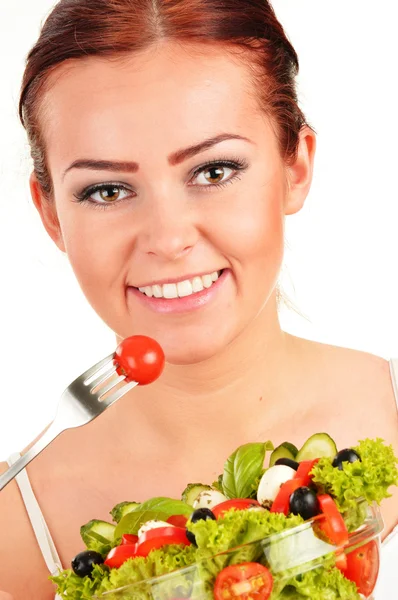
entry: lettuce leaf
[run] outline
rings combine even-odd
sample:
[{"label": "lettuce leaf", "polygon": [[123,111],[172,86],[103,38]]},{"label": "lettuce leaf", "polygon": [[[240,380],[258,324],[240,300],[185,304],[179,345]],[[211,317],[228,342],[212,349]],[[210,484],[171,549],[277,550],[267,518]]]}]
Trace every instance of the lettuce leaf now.
[{"label": "lettuce leaf", "polygon": [[[91,577],[80,578],[70,570],[63,571],[60,575],[49,578],[58,586],[57,593],[67,600],[90,600],[106,591],[111,591],[132,584],[139,584],[134,589],[134,598],[138,600],[151,600],[152,597],[146,584],[139,585],[143,580],[167,574],[178,569],[190,566],[195,562],[196,548],[192,546],[169,545],[166,549],[153,550],[147,558],[128,559],[119,569],[109,569],[101,564],[95,566]],[[166,598],[174,593],[174,597],[188,597],[192,589],[194,573],[188,573],[171,579],[156,587],[158,592],[163,592],[158,596]],[[118,595],[114,597],[121,600],[124,596]],[[126,590],[126,598],[130,596]],[[111,594],[107,599],[112,600]],[[179,594],[175,594],[178,589]]]},{"label": "lettuce leaf", "polygon": [[307,572],[287,580],[276,582],[270,600],[301,600],[307,598],[314,600],[360,600],[356,585],[345,578],[341,572],[336,568],[326,569],[322,567],[308,571]]},{"label": "lettuce leaf", "polygon": [[393,447],[385,445],[382,439],[378,438],[374,440],[370,439],[362,440],[354,449],[362,459],[352,463],[344,462],[342,471],[333,467],[331,458],[321,458],[312,470],[313,480],[323,492],[332,495],[341,512],[357,510],[357,499],[362,498],[370,504],[375,501],[379,504],[383,499],[391,496],[388,490],[391,485],[398,485],[398,460],[394,455]]},{"label": "lettuce leaf", "polygon": [[262,474],[266,450],[273,450],[273,444],[269,441],[265,443],[249,443],[241,446],[226,460],[222,481],[223,491],[227,498],[248,498],[253,492],[253,483],[257,481],[260,475]]}]

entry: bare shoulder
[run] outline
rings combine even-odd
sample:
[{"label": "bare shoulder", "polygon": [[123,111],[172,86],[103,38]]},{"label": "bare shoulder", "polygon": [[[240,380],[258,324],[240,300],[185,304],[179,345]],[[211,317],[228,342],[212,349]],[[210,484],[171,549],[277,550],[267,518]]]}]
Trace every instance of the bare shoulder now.
[{"label": "bare shoulder", "polygon": [[[396,456],[398,456],[398,412],[389,361],[370,353],[313,342],[296,338],[294,343],[304,357],[303,362],[309,373],[315,373],[313,379],[315,392],[319,400],[319,411],[316,418],[316,425],[324,424],[340,448],[348,446],[361,439],[379,437],[393,447]],[[384,535],[390,532],[398,523],[398,488],[391,488],[392,498],[384,501],[382,507],[383,517],[386,525]]]},{"label": "bare shoulder", "polygon": [[[39,598],[43,600],[53,600],[55,587],[48,579],[49,574],[38,546],[18,488],[14,480],[0,492],[0,528],[1,534],[0,555],[0,573],[1,589],[11,594],[15,600],[35,600]],[[5,472],[8,467],[7,463],[0,463],[0,473]]]}]

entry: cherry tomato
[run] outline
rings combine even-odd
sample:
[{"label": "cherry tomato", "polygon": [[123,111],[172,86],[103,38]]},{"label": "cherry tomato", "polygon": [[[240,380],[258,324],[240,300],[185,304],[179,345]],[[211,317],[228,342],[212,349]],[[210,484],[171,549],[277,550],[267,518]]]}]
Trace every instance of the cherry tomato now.
[{"label": "cherry tomato", "polygon": [[122,536],[122,540],[121,544],[124,545],[128,545],[137,544],[138,540],[138,536],[136,535],[129,534],[125,534]]},{"label": "cherry tomato", "polygon": [[145,557],[151,552],[151,550],[160,548],[166,545],[175,544],[191,545],[186,535],[186,530],[182,528],[170,526],[171,527],[161,527],[150,530],[140,536],[137,546],[137,555]]},{"label": "cherry tomato", "polygon": [[119,568],[127,559],[131,558],[135,558],[137,555],[136,549],[136,545],[131,544],[129,545],[121,545],[111,549],[103,563],[111,568]]},{"label": "cherry tomato", "polygon": [[355,583],[358,588],[358,592],[367,597],[371,595],[376,585],[379,569],[379,549],[376,541],[372,540],[367,544],[355,550],[347,555],[347,568],[344,574],[347,578]]},{"label": "cherry tomato", "polygon": [[223,502],[217,505],[211,509],[216,519],[223,517],[227,511],[233,508],[237,510],[243,510],[247,509],[251,507],[260,506],[257,500],[251,499],[241,499],[231,499]]},{"label": "cherry tomato", "polygon": [[114,364],[118,366],[117,371],[118,374],[126,377],[126,382],[135,381],[142,385],[150,384],[160,376],[164,368],[165,362],[165,357],[161,347],[154,339],[141,335],[126,338],[118,347],[115,353],[114,360]]},{"label": "cherry tomato", "polygon": [[338,509],[336,504],[332,498],[328,494],[318,495],[319,504],[324,518],[319,521],[318,526],[328,538],[332,544],[339,546],[345,544],[348,540],[348,533],[346,525],[342,516]]},{"label": "cherry tomato", "polygon": [[182,515],[173,515],[167,519],[167,523],[168,523],[175,526],[176,527],[185,528],[187,523],[188,519],[186,516]]},{"label": "cherry tomato", "polygon": [[313,459],[315,460],[304,461],[300,462],[296,474],[295,478],[302,479],[304,481],[303,486],[307,486],[312,482],[312,477],[310,473],[312,469],[319,461],[319,459]]},{"label": "cherry tomato", "polygon": [[269,570],[264,566],[258,563],[243,563],[241,564],[228,566],[219,573],[215,581],[214,592],[215,600],[233,600],[237,599],[242,600],[268,600],[271,594],[273,585],[273,579]]},{"label": "cherry tomato", "polygon": [[270,512],[275,513],[282,513],[287,516],[289,512],[289,505],[290,497],[295,490],[303,486],[303,480],[295,477],[294,479],[289,480],[281,486],[279,491],[271,507]]}]

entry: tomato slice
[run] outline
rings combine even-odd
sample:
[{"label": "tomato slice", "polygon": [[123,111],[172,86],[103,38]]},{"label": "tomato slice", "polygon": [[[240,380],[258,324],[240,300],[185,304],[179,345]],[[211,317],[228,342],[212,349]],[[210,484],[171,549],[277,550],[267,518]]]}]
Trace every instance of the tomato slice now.
[{"label": "tomato slice", "polygon": [[319,522],[319,527],[328,538],[329,538],[330,542],[338,546],[347,543],[348,539],[348,531],[342,516],[339,511],[335,502],[329,495],[324,494],[322,495],[318,495],[318,499],[321,511],[325,519],[321,519]]},{"label": "tomato slice", "polygon": [[119,568],[127,559],[137,557],[136,546],[132,544],[126,545],[121,545],[111,549],[106,558],[104,564],[111,568]]},{"label": "tomato slice", "polygon": [[164,527],[152,529],[140,536],[136,551],[137,555],[145,557],[154,549],[160,548],[166,545],[175,544],[191,545],[186,535],[186,530],[178,527],[171,526],[169,527]]},{"label": "tomato slice", "polygon": [[129,534],[125,534],[122,536],[122,540],[121,544],[124,545],[126,545],[137,544],[138,540],[138,536],[136,535]]},{"label": "tomato slice", "polygon": [[343,551],[336,553],[336,560],[335,565],[344,575],[347,569],[347,556],[344,551]]},{"label": "tomato slice", "polygon": [[363,546],[358,548],[347,555],[347,568],[344,574],[346,578],[354,582],[358,586],[358,591],[366,597],[371,595],[375,587],[379,571],[380,558],[379,557],[379,549],[377,541],[373,540]]},{"label": "tomato slice", "polygon": [[312,481],[312,477],[310,473],[312,469],[319,461],[319,459],[315,459],[313,460],[303,461],[299,463],[299,466],[297,470],[295,478],[302,479],[304,481],[303,486],[308,486]]},{"label": "tomato slice", "polygon": [[238,498],[236,499],[231,499],[223,502],[217,505],[211,509],[216,518],[222,518],[227,511],[233,509],[239,510],[243,510],[247,509],[251,507],[260,506],[259,502],[254,499],[242,499]]},{"label": "tomato slice", "polygon": [[228,566],[219,573],[215,581],[214,590],[214,596],[215,600],[268,600],[271,594],[273,585],[273,579],[269,570],[264,566],[258,563],[243,563],[241,564]]},{"label": "tomato slice", "polygon": [[275,513],[282,513],[287,516],[289,512],[289,502],[291,494],[297,489],[304,486],[303,480],[295,477],[282,485],[271,507],[270,512]]},{"label": "tomato slice", "polygon": [[165,357],[161,346],[154,340],[148,336],[137,335],[125,339],[118,347],[114,356],[114,364],[117,365],[117,373],[126,377],[126,382],[135,381],[142,385],[150,384],[160,376],[164,368],[165,362]]},{"label": "tomato slice", "polygon": [[188,519],[186,516],[182,515],[173,515],[167,519],[167,523],[168,523],[177,527],[185,528],[187,523]]}]

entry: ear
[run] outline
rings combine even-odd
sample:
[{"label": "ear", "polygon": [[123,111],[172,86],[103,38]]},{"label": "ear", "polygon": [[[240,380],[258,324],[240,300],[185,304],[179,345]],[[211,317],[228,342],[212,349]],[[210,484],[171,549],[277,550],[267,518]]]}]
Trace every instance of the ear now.
[{"label": "ear", "polygon": [[304,126],[300,132],[297,156],[294,162],[287,167],[288,188],[288,192],[285,205],[285,215],[296,214],[303,206],[306,198],[309,192],[312,180],[314,161],[316,146],[316,137],[314,132],[308,126]]},{"label": "ear", "polygon": [[38,181],[35,173],[33,172],[30,177],[30,189],[33,202],[41,218],[43,224],[48,234],[57,246],[62,252],[66,252],[61,230],[54,202],[45,197]]}]

